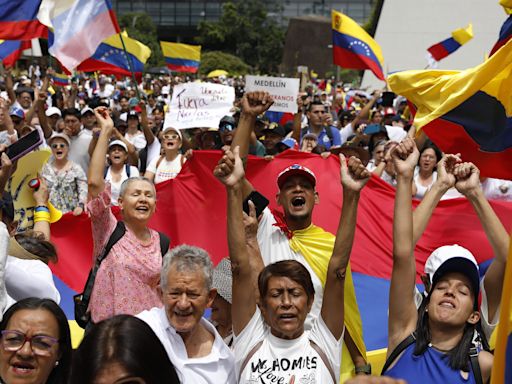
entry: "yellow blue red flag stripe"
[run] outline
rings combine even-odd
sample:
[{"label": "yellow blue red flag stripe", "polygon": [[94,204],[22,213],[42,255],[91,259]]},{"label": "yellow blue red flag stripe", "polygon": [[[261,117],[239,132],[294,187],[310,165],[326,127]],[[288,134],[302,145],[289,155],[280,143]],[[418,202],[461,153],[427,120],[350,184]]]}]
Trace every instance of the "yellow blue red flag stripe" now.
[{"label": "yellow blue red flag stripe", "polygon": [[199,67],[201,54],[201,46],[161,41],[160,43],[167,67],[172,71],[181,72],[185,72],[196,73]]},{"label": "yellow blue red flag stripe", "polygon": [[344,68],[359,69],[369,69],[381,80],[385,79],[383,71],[384,60],[380,46],[376,42],[368,33],[353,20],[347,16],[333,9],[332,16],[333,60],[335,64]]},{"label": "yellow blue red flag stripe", "polygon": [[469,24],[466,28],[461,28],[456,30],[452,32],[452,36],[438,43],[433,45],[427,49],[435,60],[439,61],[446,57],[457,50],[463,45],[473,38],[472,25],[473,24]]}]

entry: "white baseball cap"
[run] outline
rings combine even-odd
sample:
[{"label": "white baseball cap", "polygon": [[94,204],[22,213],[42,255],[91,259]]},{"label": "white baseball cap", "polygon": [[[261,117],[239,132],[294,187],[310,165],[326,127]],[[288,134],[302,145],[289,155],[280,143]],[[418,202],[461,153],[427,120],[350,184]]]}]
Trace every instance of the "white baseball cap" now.
[{"label": "white baseball cap", "polygon": [[55,107],[50,107],[45,111],[45,115],[48,117],[55,115],[59,115],[57,116],[62,117],[62,114],[59,108]]},{"label": "white baseball cap", "polygon": [[454,272],[459,272],[468,277],[471,283],[476,298],[479,292],[479,269],[477,261],[471,252],[465,248],[455,244],[440,247],[433,251],[426,261],[424,270],[426,275],[428,276],[432,287],[434,286],[441,277],[447,273]]},{"label": "white baseball cap", "polygon": [[128,151],[127,145],[122,141],[120,140],[112,140],[114,141],[110,142],[108,147],[109,149],[114,146],[119,146],[123,148],[127,153]]}]

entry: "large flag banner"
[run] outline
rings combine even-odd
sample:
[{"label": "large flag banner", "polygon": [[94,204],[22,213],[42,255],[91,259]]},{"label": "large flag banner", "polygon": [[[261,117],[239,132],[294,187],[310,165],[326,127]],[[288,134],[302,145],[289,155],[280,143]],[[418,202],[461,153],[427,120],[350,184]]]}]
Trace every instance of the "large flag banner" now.
[{"label": "large flag banner", "polygon": [[232,106],[235,99],[235,92],[233,87],[211,83],[184,83],[174,86],[169,112],[166,114],[164,127],[170,127],[171,126],[177,129],[182,129],[199,127],[218,128],[220,120],[227,115],[231,115]]},{"label": "large flag banner", "polygon": [[[362,319],[364,339],[369,356],[387,346],[387,318],[389,285],[392,267],[392,223],[395,191],[391,186],[376,177],[372,177],[362,192],[359,205],[354,245],[350,260],[357,299]],[[167,234],[171,238],[172,246],[185,243],[201,247],[208,251],[215,264],[228,254],[226,235],[226,196],[224,187],[214,178],[212,171],[221,156],[221,151],[195,151],[191,159],[186,162],[181,172],[175,179],[156,185],[158,202],[157,209],[150,226]],[[334,156],[324,159],[317,155],[294,151],[287,151],[275,157],[272,161],[250,156],[247,167],[247,177],[257,190],[269,199],[271,208],[277,208],[274,197],[277,191],[276,179],[279,172],[291,164],[299,163],[311,169],[316,174],[320,203],[314,209],[313,222],[331,233],[336,232],[342,203],[342,193],[338,158]],[[475,255],[483,271],[493,257],[493,252],[474,210],[465,198],[440,201],[415,251],[419,284],[425,261],[431,252],[441,245],[458,244],[467,248]],[[89,218],[85,215],[75,217],[67,213],[60,221],[52,225],[52,241],[57,245],[60,262],[52,267],[63,298],[61,303],[69,317],[73,318],[72,294],[82,289],[92,262],[92,239]],[[512,202],[490,202],[508,231],[512,227]]]},{"label": "large flag banner", "polygon": [[299,86],[300,80],[293,78],[272,77],[260,76],[246,75],[245,80],[245,92],[256,91],[266,91],[271,95],[274,101],[273,105],[269,109],[269,111],[276,112],[281,112],[296,113],[298,108],[297,103],[297,96],[299,92]]},{"label": "large flag banner", "polygon": [[500,308],[500,317],[499,324],[497,329],[496,346],[494,353],[494,357],[491,378],[491,384],[508,384],[512,383],[512,246],[509,252],[502,291],[502,296]]},{"label": "large flag banner", "polygon": [[179,72],[183,72],[196,73],[199,67],[201,54],[201,46],[170,42],[161,41],[160,43],[167,67],[172,71]]},{"label": "large flag banner", "polygon": [[0,59],[5,67],[13,67],[14,65],[21,55],[23,50],[31,48],[31,41],[7,40],[0,40]]},{"label": "large flag banner", "polygon": [[38,11],[42,0],[0,0],[0,39],[13,40],[29,40],[33,38],[47,37],[48,32],[46,26],[41,23],[37,18]]},{"label": "large flag banner", "polygon": [[457,50],[463,45],[473,38],[472,24],[469,24],[467,27],[458,29],[452,32],[451,37],[431,46],[427,50],[432,56],[434,60],[439,61],[446,57]]},{"label": "large flag banner", "polygon": [[500,48],[509,41],[512,36],[512,0],[500,0],[500,5],[502,5],[506,13],[510,15],[505,21],[500,30],[498,40],[495,44],[491,50],[490,55],[491,56]]},{"label": "large flag banner", "polygon": [[368,69],[372,71],[378,79],[385,80],[383,69],[384,61],[381,49],[375,40],[361,27],[353,20],[347,16],[332,9],[332,20],[333,56],[334,64],[344,68],[357,69],[363,70]]},{"label": "large flag banner", "polygon": [[38,17],[41,22],[50,28],[52,32],[49,37],[49,53],[57,58],[67,70],[73,70],[83,61],[94,54],[97,48],[103,40],[121,31],[120,30],[109,0],[42,0]]},{"label": "large flag banner", "polygon": [[[129,61],[130,61],[133,72],[140,76],[144,70],[144,66],[151,54],[150,48],[138,41],[129,37],[124,30],[122,33],[114,35],[106,39],[99,45],[94,54],[79,65],[78,64],[77,70],[85,72],[92,72],[99,71],[104,73],[125,76],[131,76],[131,71]],[[121,39],[121,34],[126,48],[126,52],[124,51]]]},{"label": "large flag banner", "polygon": [[512,106],[512,41],[509,41],[483,64],[463,71],[447,71],[435,70],[398,72],[388,77],[388,85],[394,92],[407,98],[417,109],[414,123],[418,130],[423,129],[427,136],[446,153],[461,153],[463,160],[475,163],[480,169],[483,176],[504,179],[512,179],[512,168],[510,164],[512,160]]}]

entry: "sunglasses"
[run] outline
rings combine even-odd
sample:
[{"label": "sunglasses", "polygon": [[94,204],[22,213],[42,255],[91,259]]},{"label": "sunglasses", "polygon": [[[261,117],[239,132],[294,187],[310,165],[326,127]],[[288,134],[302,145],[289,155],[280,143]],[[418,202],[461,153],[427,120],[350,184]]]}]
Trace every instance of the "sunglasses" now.
[{"label": "sunglasses", "polygon": [[56,144],[51,144],[51,148],[54,149],[60,149],[58,148],[62,149],[66,147],[67,145],[63,143],[54,143]]}]

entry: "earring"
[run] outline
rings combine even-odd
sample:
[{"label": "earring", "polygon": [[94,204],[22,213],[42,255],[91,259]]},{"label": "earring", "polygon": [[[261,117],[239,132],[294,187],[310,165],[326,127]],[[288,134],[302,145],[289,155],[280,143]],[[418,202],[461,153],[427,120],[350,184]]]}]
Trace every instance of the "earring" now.
[{"label": "earring", "polygon": [[55,363],[55,367],[59,365],[59,361],[57,360]]}]

